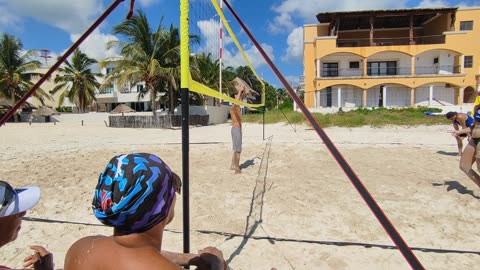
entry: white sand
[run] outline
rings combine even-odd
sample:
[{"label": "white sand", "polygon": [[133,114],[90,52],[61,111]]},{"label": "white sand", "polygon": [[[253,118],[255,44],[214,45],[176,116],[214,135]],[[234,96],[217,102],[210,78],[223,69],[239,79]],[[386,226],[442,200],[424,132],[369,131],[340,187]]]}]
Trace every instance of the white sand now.
[{"label": "white sand", "polygon": [[[391,240],[314,131],[305,126],[296,126],[296,134],[290,125],[266,125],[266,137],[272,136],[271,145],[262,140],[262,125],[247,123],[244,128],[244,150],[242,160],[247,166],[241,175],[235,175],[228,169],[231,157],[230,128],[228,124],[190,129],[191,250],[195,251],[207,245],[215,246],[221,249],[233,269],[269,269],[274,266],[279,269],[409,269],[408,265],[399,250],[382,248],[375,245],[393,245]],[[444,250],[474,251],[478,254],[413,251],[427,269],[474,269],[480,266],[480,207],[480,189],[458,169],[455,140],[446,132],[451,126],[393,128],[329,128],[325,130],[410,247]],[[54,254],[57,269],[62,267],[66,251],[75,240],[87,235],[111,233],[111,228],[99,226],[91,210],[91,201],[98,174],[114,154],[137,151],[150,152],[161,157],[181,175],[181,130],[131,129],[109,129],[101,122],[81,126],[77,123],[37,124],[8,124],[0,129],[0,179],[7,180],[17,187],[32,184],[41,186],[42,196],[40,203],[28,213],[28,217],[93,224],[89,225],[24,221],[19,238],[14,242],[4,246],[0,252],[0,263],[14,267],[21,267],[23,259],[29,252],[27,246],[31,244],[43,245]],[[182,202],[178,199],[176,217],[165,236],[164,249],[182,252]],[[263,239],[224,236],[218,233],[206,234],[202,230],[255,236]],[[341,242],[353,242],[374,245],[368,248],[354,245],[342,245]],[[269,241],[265,237],[277,238]]]}]

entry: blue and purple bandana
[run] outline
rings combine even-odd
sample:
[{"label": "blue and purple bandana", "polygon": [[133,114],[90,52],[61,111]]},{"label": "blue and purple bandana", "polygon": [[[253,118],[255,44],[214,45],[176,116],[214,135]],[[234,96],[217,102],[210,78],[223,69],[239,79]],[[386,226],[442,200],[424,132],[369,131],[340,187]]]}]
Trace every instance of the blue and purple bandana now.
[{"label": "blue and purple bandana", "polygon": [[111,159],[104,170],[100,175],[96,188],[92,204],[94,214],[103,224],[112,226],[125,234],[145,232],[161,222],[168,216],[174,197],[176,191],[180,194],[181,186],[180,178],[156,155],[145,153],[119,154]]}]

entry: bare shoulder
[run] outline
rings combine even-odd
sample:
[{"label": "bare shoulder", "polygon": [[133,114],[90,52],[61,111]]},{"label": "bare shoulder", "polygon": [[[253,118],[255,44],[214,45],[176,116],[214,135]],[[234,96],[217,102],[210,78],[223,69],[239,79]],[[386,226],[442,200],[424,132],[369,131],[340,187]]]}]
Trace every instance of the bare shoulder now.
[{"label": "bare shoulder", "polygon": [[[97,269],[108,270],[113,269],[117,270],[138,269],[149,269],[182,270],[179,266],[169,260],[158,251],[150,247],[126,247],[116,244],[111,237],[99,236],[90,236],[78,240],[69,249],[65,258],[64,270]],[[115,258],[115,264],[104,258]],[[78,268],[79,262],[81,262],[81,268]]]},{"label": "bare shoulder", "polygon": [[89,263],[90,260],[89,255],[93,254],[99,242],[106,241],[104,240],[108,238],[106,236],[102,236],[90,236],[82,238],[78,240],[69,248],[65,257],[65,264],[64,266],[65,270],[75,270],[80,269],[77,262],[81,261],[85,264]]},{"label": "bare shoulder", "polygon": [[98,236],[89,236],[82,238],[78,240],[69,248],[69,252],[72,251],[72,252],[79,251],[84,251],[85,248],[90,247],[94,247],[96,241],[97,242],[101,242],[107,239],[108,237],[100,235],[96,235]]}]

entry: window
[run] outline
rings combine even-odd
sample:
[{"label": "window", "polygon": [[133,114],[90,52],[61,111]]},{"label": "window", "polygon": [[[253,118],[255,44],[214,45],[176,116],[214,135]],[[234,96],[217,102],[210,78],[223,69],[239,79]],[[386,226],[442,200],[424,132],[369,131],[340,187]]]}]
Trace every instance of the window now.
[{"label": "window", "polygon": [[114,68],[106,68],[106,74],[108,74],[112,72]]},{"label": "window", "polygon": [[322,66],[322,77],[338,77],[338,63],[323,63]]},{"label": "window", "polygon": [[472,68],[473,66],[473,56],[465,56],[464,59],[464,68]]},{"label": "window", "polygon": [[380,62],[368,62],[367,65],[367,75],[372,76],[378,76],[393,75],[397,75],[397,65],[396,61],[384,61]]},{"label": "window", "polygon": [[144,88],[144,85],[139,85],[135,86],[137,87],[137,92],[142,92]]},{"label": "window", "polygon": [[438,64],[439,62],[439,58],[437,57],[433,59],[433,64]]},{"label": "window", "polygon": [[350,62],[349,64],[349,68],[352,69],[359,69],[360,65],[359,67],[359,62],[357,61],[353,61],[355,62]]},{"label": "window", "polygon": [[460,30],[463,31],[469,30],[473,30],[473,21],[461,21],[460,24]]},{"label": "window", "polygon": [[105,89],[100,91],[100,94],[110,94],[114,92],[114,86],[113,84],[109,84]]}]

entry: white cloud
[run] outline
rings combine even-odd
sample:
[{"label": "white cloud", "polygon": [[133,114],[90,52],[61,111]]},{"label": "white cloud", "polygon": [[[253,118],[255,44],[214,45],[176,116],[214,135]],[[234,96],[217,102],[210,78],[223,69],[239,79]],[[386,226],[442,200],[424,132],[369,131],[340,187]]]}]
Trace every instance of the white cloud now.
[{"label": "white cloud", "polygon": [[[216,60],[219,56],[219,52],[220,42],[219,37],[220,25],[218,19],[210,18],[212,19],[198,21],[197,26],[200,31],[200,36],[202,44],[199,48],[191,48],[196,53],[202,53],[211,54],[212,59]],[[246,66],[247,62],[246,61],[224,27],[223,32],[223,37],[222,44],[223,50],[222,65],[236,68],[240,66]],[[241,45],[247,58],[255,69],[264,64],[265,64],[263,58],[255,47],[251,44],[249,45]],[[273,47],[267,44],[262,44],[262,47],[273,61]],[[237,34],[237,41],[240,37]]]},{"label": "white cloud", "polygon": [[287,41],[287,45],[286,54],[282,57],[282,61],[286,62],[291,61],[298,63],[302,63],[303,55],[303,27],[296,27],[288,36]]},{"label": "white cloud", "polygon": [[2,6],[0,6],[0,28],[1,30],[10,29],[14,28],[16,30],[20,29],[20,19],[19,17],[15,15],[6,8]]},{"label": "white cloud", "polygon": [[369,1],[347,0],[328,1],[308,0],[299,1],[297,0],[283,0],[279,5],[272,8],[277,15],[268,26],[270,31],[275,32],[280,28],[284,32],[293,30],[294,26],[294,19],[300,19],[302,24],[304,23],[317,23],[316,14],[323,12],[336,11],[380,9],[393,8],[401,8],[406,6],[407,0],[375,0]]},{"label": "white cloud", "polygon": [[[144,7],[147,7],[159,1],[157,0],[137,0],[138,3]],[[128,2],[127,0],[126,2]]]},{"label": "white cloud", "polygon": [[273,33],[281,33],[285,31],[285,29],[293,29],[295,26],[291,16],[289,13],[282,13],[273,19],[273,22],[269,22],[268,26],[268,30]]},{"label": "white cloud", "polygon": [[[72,42],[76,41],[80,37],[79,33],[83,33],[103,10],[102,1],[94,0],[71,1],[59,0],[17,0],[13,1],[9,0],[0,0],[0,29],[6,27],[11,27],[11,25],[21,25],[22,20],[26,17],[30,17],[39,22],[57,27],[69,34]],[[118,40],[118,38],[112,35],[102,33],[97,29],[81,44],[80,49],[90,57],[99,60],[109,57],[118,55],[115,49],[106,50],[106,43],[111,40]],[[142,4],[147,5],[156,0],[142,0]],[[57,55],[52,51],[53,60],[48,60],[51,65],[56,59]],[[66,48],[62,54],[67,50]]]},{"label": "white cloud", "polygon": [[[202,20],[197,22],[197,26],[200,30],[201,48],[191,48],[197,53],[205,52],[206,54],[210,53],[213,59],[218,59],[219,53],[220,41],[220,37],[219,33],[220,29],[220,24],[218,20],[212,18],[208,20]],[[229,36],[227,32],[223,29],[222,47],[225,47],[234,42]]]},{"label": "white cloud", "polygon": [[423,1],[419,3],[418,7],[423,8],[441,7],[445,7],[450,5],[445,1],[441,0],[423,0]]},{"label": "white cloud", "polygon": [[472,3],[460,2],[456,3],[456,4],[451,2],[453,1],[443,0],[424,0],[419,3],[417,7],[424,8],[444,7],[448,7],[452,6],[459,7],[467,7],[476,6],[480,5],[480,1],[468,1]]},{"label": "white cloud", "polygon": [[[230,46],[236,48],[232,48],[224,50],[223,60],[224,66],[230,66],[234,68],[241,66],[246,66],[247,64],[240,51],[234,46]],[[255,46],[251,45],[250,47],[243,46],[245,54],[250,62],[253,68],[255,69],[267,63],[263,60],[263,56],[259,52]],[[261,46],[265,52],[269,57],[274,62],[273,46],[263,43],[262,42]]]},{"label": "white cloud", "polygon": [[[88,57],[93,58],[99,61],[109,57],[113,57],[119,55],[116,48],[112,48],[107,50],[106,45],[109,41],[118,40],[116,36],[108,34],[104,34],[96,30],[81,44],[79,48],[83,53],[87,54]],[[71,41],[74,42],[80,37],[80,34],[71,34],[70,37]]]},{"label": "white cloud", "polygon": [[93,20],[94,15],[97,15],[102,9],[102,1],[92,0],[73,1],[57,0],[14,0],[0,0],[0,7],[8,12],[17,22],[21,21],[21,17],[30,17],[37,21],[55,26],[69,33],[74,33],[83,31],[90,25]]}]

